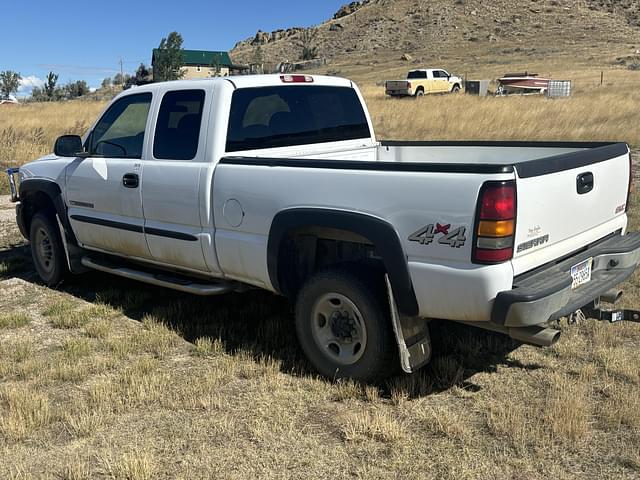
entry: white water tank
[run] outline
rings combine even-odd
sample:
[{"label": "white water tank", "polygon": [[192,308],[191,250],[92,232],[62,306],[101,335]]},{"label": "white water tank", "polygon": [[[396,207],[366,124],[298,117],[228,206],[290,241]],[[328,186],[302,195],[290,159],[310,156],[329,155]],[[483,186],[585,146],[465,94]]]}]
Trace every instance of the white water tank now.
[{"label": "white water tank", "polygon": [[571,81],[567,80],[549,80],[548,87],[546,93],[547,97],[553,98],[562,97],[569,97],[571,94]]}]

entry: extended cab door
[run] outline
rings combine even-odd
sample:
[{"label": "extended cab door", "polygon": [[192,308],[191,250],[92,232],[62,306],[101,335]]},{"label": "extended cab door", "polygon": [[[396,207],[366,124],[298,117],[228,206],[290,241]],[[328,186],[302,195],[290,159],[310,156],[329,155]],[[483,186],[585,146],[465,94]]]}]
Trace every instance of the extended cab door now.
[{"label": "extended cab door", "polygon": [[153,133],[153,143],[149,157],[144,162],[144,182],[142,190],[146,238],[153,260],[163,264],[198,271],[209,272],[218,270],[212,261],[206,262],[204,252],[213,253],[213,232],[204,231],[203,224],[208,228],[209,195],[207,191],[208,164],[205,150],[210,104],[210,90],[197,85],[192,88],[166,91],[161,98]]},{"label": "extended cab door", "polygon": [[427,75],[427,71],[423,70],[413,70],[408,73],[407,78],[411,83],[414,94],[420,89],[426,94],[430,93],[431,83],[428,79]]},{"label": "extended cab door", "polygon": [[449,92],[450,88],[449,81],[449,77],[448,73],[442,70],[434,70],[433,73],[434,78],[433,85],[433,91],[436,93],[444,93]]},{"label": "extended cab door", "polygon": [[71,225],[80,244],[86,247],[133,257],[148,258],[150,254],[143,233],[143,216],[141,190],[142,158],[147,124],[152,97],[150,92],[124,96],[112,104],[97,123],[86,142],[86,148],[89,153],[89,158],[77,158],[66,170],[66,195]]}]

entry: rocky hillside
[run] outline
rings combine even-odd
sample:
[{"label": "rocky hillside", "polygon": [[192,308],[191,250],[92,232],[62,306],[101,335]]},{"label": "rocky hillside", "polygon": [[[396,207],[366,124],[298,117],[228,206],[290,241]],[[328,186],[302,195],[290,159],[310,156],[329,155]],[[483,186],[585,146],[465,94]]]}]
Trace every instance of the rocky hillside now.
[{"label": "rocky hillside", "polygon": [[[545,47],[555,48],[581,44],[606,45],[613,43],[640,46],[640,0],[493,0],[489,2],[481,0],[365,0],[344,5],[330,20],[312,28],[313,46],[317,48],[317,55],[333,61],[343,61],[400,59],[405,53],[410,60],[424,54],[435,55],[462,49],[476,49],[486,45],[530,48],[535,45],[538,51],[544,51]],[[297,27],[270,32],[257,32],[255,36],[238,43],[231,52],[235,61],[249,63],[259,59],[266,62],[297,61],[300,57],[306,29]]]}]

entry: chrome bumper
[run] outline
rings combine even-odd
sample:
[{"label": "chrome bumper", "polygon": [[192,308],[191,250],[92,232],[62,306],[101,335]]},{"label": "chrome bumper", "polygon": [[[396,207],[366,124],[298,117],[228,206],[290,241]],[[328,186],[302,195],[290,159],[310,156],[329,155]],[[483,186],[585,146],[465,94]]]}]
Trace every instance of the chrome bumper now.
[{"label": "chrome bumper", "polygon": [[17,202],[19,199],[19,195],[17,186],[15,178],[15,175],[19,173],[19,168],[16,167],[12,168],[6,168],[6,172],[8,176],[10,191],[11,202]]}]

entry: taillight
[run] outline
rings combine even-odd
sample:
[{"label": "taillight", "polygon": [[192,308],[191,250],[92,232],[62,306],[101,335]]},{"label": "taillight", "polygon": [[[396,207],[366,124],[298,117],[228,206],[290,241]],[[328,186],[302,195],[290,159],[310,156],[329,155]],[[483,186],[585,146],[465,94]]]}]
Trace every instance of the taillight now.
[{"label": "taillight", "polygon": [[407,82],[407,89],[411,89],[412,85],[411,82]]},{"label": "taillight", "polygon": [[281,75],[280,78],[282,82],[287,83],[312,83],[314,80],[312,76],[308,75]]},{"label": "taillight", "polygon": [[487,182],[482,186],[479,194],[472,259],[476,263],[490,264],[499,263],[510,260],[513,256],[513,251],[515,232],[516,206],[516,190],[514,181],[504,181],[502,182]]}]

